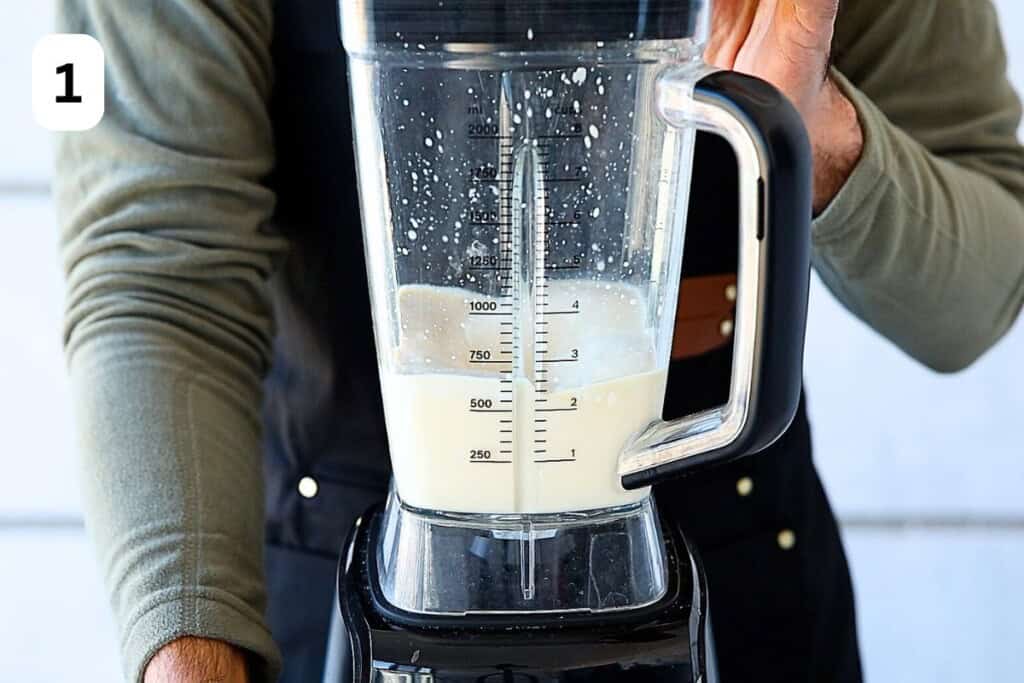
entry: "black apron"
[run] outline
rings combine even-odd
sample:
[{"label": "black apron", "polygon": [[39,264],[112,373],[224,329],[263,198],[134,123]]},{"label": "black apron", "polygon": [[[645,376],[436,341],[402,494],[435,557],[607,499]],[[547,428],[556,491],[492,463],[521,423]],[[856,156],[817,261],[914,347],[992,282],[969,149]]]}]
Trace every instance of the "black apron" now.
[{"label": "black apron", "polygon": [[[390,472],[363,257],[344,52],[339,39],[337,0],[285,0],[275,3],[275,90],[271,105],[277,156],[276,171],[268,181],[279,197],[274,224],[291,242],[291,250],[273,282],[277,335],[272,369],[265,383],[265,452],[269,623],[285,655],[284,682],[307,683],[321,680],[338,553],[354,518],[385,495]],[[809,429],[803,404],[791,428],[775,446],[756,456],[686,479],[658,485],[655,496],[698,545],[709,577],[713,623],[723,683],[860,681],[851,584],[837,527],[811,460]],[[709,136],[699,138],[684,267],[688,276],[735,272],[737,247],[735,159],[725,142]],[[681,416],[725,401],[731,366],[729,348],[671,365],[664,416]],[[317,480],[318,494],[308,499],[299,494],[298,481],[307,476]]]}]

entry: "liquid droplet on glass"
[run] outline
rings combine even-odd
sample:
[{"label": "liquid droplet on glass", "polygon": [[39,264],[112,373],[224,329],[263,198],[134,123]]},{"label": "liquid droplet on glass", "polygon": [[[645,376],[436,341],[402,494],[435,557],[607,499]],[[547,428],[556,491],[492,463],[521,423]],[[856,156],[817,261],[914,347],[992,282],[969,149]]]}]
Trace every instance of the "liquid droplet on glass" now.
[{"label": "liquid droplet on glass", "polygon": [[586,67],[578,67],[573,73],[571,79],[574,83],[578,85],[582,85],[586,81],[588,73]]}]

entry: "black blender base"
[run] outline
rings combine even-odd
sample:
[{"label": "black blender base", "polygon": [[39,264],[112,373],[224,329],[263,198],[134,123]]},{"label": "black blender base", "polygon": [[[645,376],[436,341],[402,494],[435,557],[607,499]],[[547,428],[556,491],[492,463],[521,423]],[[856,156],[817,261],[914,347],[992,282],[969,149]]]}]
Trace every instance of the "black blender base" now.
[{"label": "black blender base", "polygon": [[[339,568],[338,585],[339,605],[349,640],[348,647],[331,647],[351,655],[351,683],[603,683],[637,681],[648,683],[717,683],[711,642],[705,577],[695,553],[674,525],[662,519],[668,558],[669,579],[667,595],[654,606],[613,616],[565,615],[521,623],[470,616],[440,619],[406,613],[384,603],[371,578],[373,561],[368,552],[375,547],[383,509],[378,506],[362,517],[352,532]],[[338,662],[328,662],[328,668],[339,669]]]}]

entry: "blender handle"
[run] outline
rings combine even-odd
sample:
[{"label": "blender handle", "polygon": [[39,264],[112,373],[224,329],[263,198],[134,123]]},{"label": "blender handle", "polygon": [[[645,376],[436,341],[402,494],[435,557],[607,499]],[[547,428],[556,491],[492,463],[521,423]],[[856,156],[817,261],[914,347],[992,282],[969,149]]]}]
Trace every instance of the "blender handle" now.
[{"label": "blender handle", "polygon": [[739,260],[730,399],[724,406],[668,422],[654,423],[634,439],[620,459],[619,472],[624,488],[633,489],[759,451],[773,444],[789,427],[797,411],[802,389],[802,370],[810,269],[810,238],[812,211],[811,154],[807,134],[798,111],[777,89],[762,80],[730,71],[713,72],[694,83],[693,72],[681,67],[662,75],[659,93],[661,114],[670,125],[691,130],[695,128],[722,136],[732,145],[738,161],[740,181],[740,219]]}]

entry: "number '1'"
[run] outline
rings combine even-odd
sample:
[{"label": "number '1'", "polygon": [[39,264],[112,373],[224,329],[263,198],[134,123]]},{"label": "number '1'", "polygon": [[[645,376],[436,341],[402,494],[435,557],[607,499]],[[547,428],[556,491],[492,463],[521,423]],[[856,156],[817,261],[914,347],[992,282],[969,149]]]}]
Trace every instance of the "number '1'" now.
[{"label": "number '1'", "polygon": [[82,97],[74,94],[74,66],[71,62],[56,68],[56,74],[65,76],[65,93],[56,97],[56,103],[78,103],[82,102]]}]

